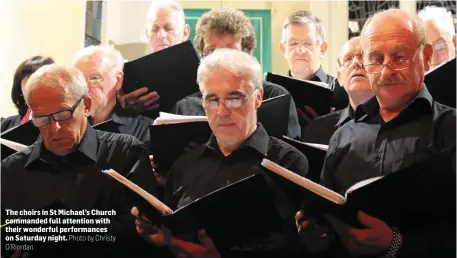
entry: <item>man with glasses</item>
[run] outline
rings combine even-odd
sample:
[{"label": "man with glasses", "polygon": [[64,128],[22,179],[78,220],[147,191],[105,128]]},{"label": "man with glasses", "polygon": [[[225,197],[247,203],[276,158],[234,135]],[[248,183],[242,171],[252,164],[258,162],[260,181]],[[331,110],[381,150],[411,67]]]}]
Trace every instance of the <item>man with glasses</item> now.
[{"label": "man with glasses", "polygon": [[89,96],[91,99],[90,122],[94,125],[99,124],[111,119],[114,124],[113,132],[128,134],[133,136],[145,143],[150,141],[149,127],[153,122],[153,120],[144,116],[133,114],[125,114],[126,112],[116,104],[116,93],[122,85],[123,81],[123,59],[119,51],[109,46],[89,46],[78,51],[75,55],[73,65],[82,72],[86,79],[89,90]]},{"label": "man with glasses", "polygon": [[442,7],[432,6],[427,6],[419,12],[418,15],[424,23],[426,30],[426,35],[427,43],[432,44],[434,50],[431,61],[431,69],[432,69],[440,64],[456,57],[456,37],[453,19],[451,12]]},{"label": "man with glasses", "polygon": [[[106,177],[100,170],[113,169],[131,180],[150,193],[155,195],[155,182],[145,145],[132,136],[99,131],[87,125],[92,103],[84,76],[76,69],[54,64],[41,67],[28,79],[24,96],[25,100],[32,112],[32,122],[40,131],[41,135],[35,143],[24,150],[10,156],[1,162],[2,197],[2,210],[7,209],[21,210],[40,209],[59,203],[59,207],[78,210],[83,209],[116,210],[116,216],[110,218],[111,222],[107,227],[111,230],[109,234],[117,236],[116,244],[109,245],[69,242],[69,245],[50,244],[48,248],[40,248],[33,257],[116,257],[124,255],[124,257],[134,257],[138,254],[129,249],[142,242],[141,238],[136,238],[134,223],[129,213],[132,204],[126,200],[126,192],[116,183]],[[70,244],[83,244],[76,247]]]},{"label": "man with glasses", "polygon": [[[328,43],[325,39],[325,28],[323,22],[309,11],[296,11],[287,17],[282,26],[282,35],[280,44],[280,48],[288,64],[289,68],[288,76],[296,79],[323,82],[327,84],[329,89],[333,90],[333,94],[332,107],[337,110],[344,109],[348,104],[348,98],[347,94],[341,86],[335,82],[335,78],[325,73],[322,68],[321,61],[328,48]],[[308,107],[300,107],[298,111],[303,134],[306,127],[312,119],[317,117],[317,114]]]},{"label": "man with glasses", "polygon": [[[365,25],[361,34],[361,43],[363,55],[363,65],[368,75],[371,89],[375,96],[358,106],[355,112],[354,119],[348,122],[335,132],[331,139],[321,176],[321,184],[339,193],[343,193],[352,185],[365,179],[392,174],[403,168],[422,161],[437,153],[451,153],[448,162],[452,164],[455,171],[456,121],[456,111],[434,101],[423,82],[425,72],[429,69],[433,50],[430,44],[425,43],[425,30],[419,18],[399,9],[391,9],[375,14]],[[455,257],[455,205],[455,188],[449,193],[450,207],[444,212],[434,210],[424,205],[424,214],[437,214],[427,220],[420,220],[415,228],[408,227],[404,228],[404,224],[388,225],[383,221],[362,211],[358,213],[359,222],[365,229],[353,228],[333,217],[326,216],[348,252],[352,256],[383,257]],[[297,224],[300,225],[306,214],[306,210],[297,214]],[[446,172],[438,169],[436,173],[437,181]],[[305,222],[300,228],[305,231],[312,228]],[[393,215],[398,211],[392,210]],[[416,193],[419,199],[420,192]]]},{"label": "man with glasses", "polygon": [[[197,78],[203,97],[203,105],[213,134],[207,144],[188,152],[178,159],[169,171],[165,191],[165,202],[170,208],[175,209],[183,206],[213,191],[254,174],[261,172],[260,161],[265,157],[302,176],[307,176],[308,163],[306,157],[293,147],[278,139],[269,136],[261,124],[257,122],[257,109],[261,106],[263,92],[261,68],[256,59],[248,54],[238,50],[226,49],[220,49],[203,59],[198,70]],[[278,228],[266,236],[260,236],[254,240],[245,241],[236,248],[228,250],[220,250],[222,257],[303,257],[302,247],[293,224],[293,211],[287,215],[282,228]],[[220,257],[218,252],[202,230],[199,234],[202,246],[184,241],[171,241],[170,247],[192,257]],[[290,188],[284,188],[277,184],[278,189],[275,196],[279,201],[281,207],[285,208],[292,203],[296,204],[302,196],[292,194]],[[143,219],[137,219],[138,232],[155,245],[165,245],[163,238],[147,232]],[[186,257],[181,254],[176,253],[177,257]],[[135,209],[132,214],[138,215]]]},{"label": "man with glasses", "polygon": [[[198,21],[196,27],[196,34],[194,40],[194,46],[202,57],[208,56],[215,50],[221,48],[228,48],[240,50],[252,55],[256,44],[254,28],[246,15],[241,11],[237,9],[229,7],[222,7],[220,8],[214,8],[202,16]],[[202,94],[198,92],[184,98],[177,102],[172,112],[181,115],[204,115],[205,112],[201,105],[202,101]],[[294,139],[299,138],[301,134],[301,130],[299,124],[295,104],[292,99],[289,110],[289,114],[287,136]],[[262,82],[264,91],[263,100],[290,93],[285,89],[278,85],[264,81]]]},{"label": "man with glasses", "polygon": [[354,37],[347,42],[342,48],[337,61],[340,67],[337,73],[338,82],[344,87],[349,96],[349,105],[344,109],[333,112],[327,115],[322,116],[315,119],[306,127],[302,136],[301,140],[305,142],[319,143],[328,145],[331,137],[336,130],[354,117],[354,113],[357,107],[358,106],[373,96],[365,70],[363,70],[360,41],[360,37]]}]

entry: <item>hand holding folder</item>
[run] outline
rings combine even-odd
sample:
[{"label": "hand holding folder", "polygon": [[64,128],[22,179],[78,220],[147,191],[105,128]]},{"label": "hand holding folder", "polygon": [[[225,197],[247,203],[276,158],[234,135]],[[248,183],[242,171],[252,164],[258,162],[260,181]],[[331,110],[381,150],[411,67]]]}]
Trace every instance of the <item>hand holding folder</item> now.
[{"label": "hand holding folder", "polygon": [[148,111],[152,111],[160,107],[157,103],[160,98],[159,94],[155,91],[149,92],[147,87],[143,87],[126,94],[123,91],[121,87],[118,92],[118,99],[122,108],[127,109],[132,109],[140,113]]},{"label": "hand holding folder", "polygon": [[107,170],[103,172],[112,177],[130,190],[130,196],[140,213],[145,215],[147,219],[160,228],[164,227],[170,230],[177,238],[196,242],[198,230],[205,229],[209,236],[213,241],[218,250],[225,250],[231,246],[235,245],[242,239],[248,239],[267,232],[281,223],[281,218],[277,210],[266,182],[265,175],[261,174],[255,174],[214,191],[179,208],[174,211],[165,204],[113,170]]},{"label": "hand holding folder", "polygon": [[[145,56],[124,64],[124,81],[122,86],[122,90],[125,94],[124,105],[135,103],[133,106],[143,108],[151,103],[159,104],[158,111],[162,111],[169,112],[178,100],[199,90],[198,86],[196,82],[197,71],[199,64],[199,58],[190,40],[173,46],[168,48]],[[145,94],[144,86],[148,88],[149,94],[140,97],[141,93]],[[153,113],[147,115],[155,118],[158,113],[156,109]],[[128,96],[128,93],[135,93],[135,94]]]}]

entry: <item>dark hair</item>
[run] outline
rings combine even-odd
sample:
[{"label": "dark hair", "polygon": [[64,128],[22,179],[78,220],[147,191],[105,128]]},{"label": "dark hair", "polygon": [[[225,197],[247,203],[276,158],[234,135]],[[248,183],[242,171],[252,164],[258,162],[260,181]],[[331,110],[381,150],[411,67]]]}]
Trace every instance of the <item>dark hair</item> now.
[{"label": "dark hair", "polygon": [[19,64],[19,65],[16,69],[14,76],[12,89],[11,94],[11,98],[14,104],[18,110],[19,115],[22,117],[24,116],[27,110],[27,106],[25,102],[21,88],[21,83],[23,79],[27,78],[31,75],[38,69],[42,66],[55,63],[53,59],[49,57],[38,56],[34,56],[34,57],[27,59]]}]

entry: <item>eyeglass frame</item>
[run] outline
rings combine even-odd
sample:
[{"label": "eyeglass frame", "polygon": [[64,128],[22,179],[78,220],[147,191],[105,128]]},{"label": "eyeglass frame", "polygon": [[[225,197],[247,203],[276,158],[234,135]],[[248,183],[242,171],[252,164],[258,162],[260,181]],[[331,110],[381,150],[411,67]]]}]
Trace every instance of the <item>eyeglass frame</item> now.
[{"label": "eyeglass frame", "polygon": [[[106,74],[112,70],[116,65],[116,64],[114,65],[106,71],[100,74],[101,76],[101,77],[98,81],[93,83],[93,81],[92,83],[89,76],[87,77],[88,83],[89,84],[93,86],[98,84],[105,78],[105,74]],[[92,77],[92,74],[91,75]]]},{"label": "eyeglass frame", "polygon": [[[417,54],[421,48],[424,43],[425,42],[421,41],[415,53],[411,59],[405,60],[407,66],[403,68],[393,68],[391,64],[392,62],[385,64],[376,63],[370,64],[364,64],[362,61],[362,66],[365,71],[369,74],[377,74],[381,73],[384,69],[384,68],[388,66],[391,69],[395,71],[399,71],[408,69],[410,66],[410,64]],[[377,72],[371,72],[367,71],[366,67],[368,66],[372,66],[375,65],[381,65],[381,70]]]},{"label": "eyeglass frame", "polygon": [[212,111],[217,110],[220,105],[223,104],[224,106],[225,107],[230,110],[239,108],[243,106],[248,98],[253,95],[253,93],[257,91],[258,89],[259,88],[255,88],[252,92],[245,97],[246,98],[241,99],[241,104],[237,107],[232,107],[234,108],[227,107],[227,101],[239,100],[237,99],[239,98],[235,99],[225,99],[221,104],[221,101],[219,100],[217,101],[217,105],[216,107],[212,109],[208,108],[205,107],[205,101],[216,101],[214,100],[202,100],[202,107],[207,110]]},{"label": "eyeglass frame", "polygon": [[[42,116],[34,117],[32,112],[32,122],[35,127],[40,127],[45,126],[50,124],[51,117],[54,121],[59,122],[66,121],[71,119],[72,117],[73,119],[73,114],[76,109],[84,98],[84,96],[82,97],[69,109],[52,113],[48,115],[44,116]],[[55,115],[60,113],[64,113],[65,112],[70,112],[70,116],[68,118],[64,119],[56,119]],[[47,118],[47,123],[46,123],[39,125],[38,126],[35,122],[35,120],[39,118]]]},{"label": "eyeglass frame", "polygon": [[298,43],[297,44],[296,46],[291,46],[288,40],[285,40],[285,45],[288,45],[286,46],[295,50],[297,50],[301,44],[302,45],[303,45],[306,50],[310,51],[314,51],[317,46],[320,45],[318,40],[314,43],[310,44],[306,44],[306,43],[310,43],[305,40],[292,40]]},{"label": "eyeglass frame", "polygon": [[[347,67],[351,66],[354,62],[356,56],[358,56],[362,57],[362,53],[358,54],[356,54],[352,55],[352,59],[350,64],[348,66],[344,66],[344,61],[342,62],[339,60],[342,58],[344,58],[344,56],[342,57],[338,57],[337,60],[338,64],[340,68],[343,67],[347,68]],[[363,61],[362,62],[363,64]]]}]

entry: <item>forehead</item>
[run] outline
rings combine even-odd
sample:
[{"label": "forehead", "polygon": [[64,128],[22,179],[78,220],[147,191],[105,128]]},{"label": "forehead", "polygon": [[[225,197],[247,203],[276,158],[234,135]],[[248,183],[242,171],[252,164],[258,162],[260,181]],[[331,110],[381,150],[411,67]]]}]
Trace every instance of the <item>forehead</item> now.
[{"label": "forehead", "polygon": [[288,25],[285,29],[286,35],[287,37],[291,37],[298,38],[306,36],[309,37],[316,37],[316,28],[314,23],[310,22],[305,24],[297,23],[292,23]]},{"label": "forehead", "polygon": [[204,95],[213,94],[220,96],[224,96],[231,92],[236,91],[247,92],[250,86],[246,82],[246,78],[242,76],[237,76],[230,72],[224,69],[218,69],[207,77],[203,86]]},{"label": "forehead", "polygon": [[427,21],[424,23],[426,30],[427,37],[429,40],[433,40],[433,41],[438,39],[441,37],[447,38],[449,35],[450,34],[446,30],[441,27],[437,25],[435,21]]},{"label": "forehead", "polygon": [[153,25],[154,24],[159,25],[165,23],[177,24],[178,22],[177,11],[173,9],[169,8],[165,8],[161,7],[163,8],[159,8],[156,13],[152,18]]},{"label": "forehead", "polygon": [[352,39],[346,43],[343,47],[341,51],[340,56],[343,56],[349,54],[360,54],[361,52],[360,39]]},{"label": "forehead", "polygon": [[106,68],[109,64],[109,58],[98,55],[92,55],[90,56],[86,56],[80,59],[75,63],[75,67],[77,68],[86,76],[95,72],[102,72],[99,70],[102,70]]},{"label": "forehead", "polygon": [[414,31],[414,27],[411,21],[408,20],[403,16],[384,15],[372,21],[366,28],[364,32],[362,44],[362,48],[365,52],[371,49],[396,48],[394,47],[403,48],[413,48],[417,47],[418,42]]},{"label": "forehead", "polygon": [[56,86],[58,87],[51,86],[41,85],[29,92],[28,103],[33,112],[38,113],[50,113],[61,110],[63,108],[67,107],[71,107],[71,103],[72,97],[65,91],[64,87]]},{"label": "forehead", "polygon": [[207,33],[204,38],[204,42],[205,46],[210,45],[230,45],[241,44],[242,40],[240,36],[236,35],[225,32],[223,33]]}]

